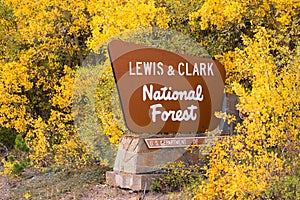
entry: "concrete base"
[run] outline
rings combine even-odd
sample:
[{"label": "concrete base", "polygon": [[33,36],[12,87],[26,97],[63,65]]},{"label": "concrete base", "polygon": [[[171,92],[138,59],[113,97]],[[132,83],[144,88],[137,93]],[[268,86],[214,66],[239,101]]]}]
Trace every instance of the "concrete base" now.
[{"label": "concrete base", "polygon": [[[181,160],[181,161],[189,163],[194,163],[199,161],[203,156],[199,150],[196,150],[192,152],[187,152],[185,147],[161,148],[149,149],[145,142],[145,139],[150,137],[146,135],[141,136],[137,135],[123,135],[119,146],[113,170],[117,172],[122,172],[136,174],[143,174],[152,173],[158,171],[163,167],[169,163]],[[156,136],[159,137],[165,137],[163,136]]]},{"label": "concrete base", "polygon": [[106,173],[106,182],[108,185],[117,186],[124,189],[130,189],[134,191],[150,190],[152,185],[152,180],[159,174],[139,174],[127,173],[121,172],[109,171],[107,172]]},{"label": "concrete base", "polygon": [[122,188],[130,189],[135,191],[146,190],[150,190],[152,183],[152,179],[158,175],[157,173],[165,166],[169,163],[177,161],[181,161],[187,164],[199,163],[203,156],[200,151],[196,149],[192,152],[186,151],[186,147],[161,148],[149,149],[145,142],[145,139],[150,137],[145,135],[141,136],[137,135],[123,135],[120,143],[113,171],[107,172],[106,175],[106,183],[109,185],[116,186]]}]

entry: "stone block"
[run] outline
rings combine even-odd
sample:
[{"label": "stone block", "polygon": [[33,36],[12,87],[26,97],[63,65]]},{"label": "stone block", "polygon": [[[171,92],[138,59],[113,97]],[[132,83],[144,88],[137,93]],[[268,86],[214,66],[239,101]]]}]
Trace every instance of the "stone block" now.
[{"label": "stone block", "polygon": [[121,172],[109,171],[107,172],[106,173],[106,183],[109,185],[115,186],[126,189],[130,189],[134,191],[150,190],[152,185],[152,180],[157,176],[159,175],[155,174],[137,174],[127,173]]},{"label": "stone block", "polygon": [[146,135],[123,135],[121,141],[117,154],[114,167],[114,171],[119,172],[139,174],[148,173],[154,172],[160,169],[167,164],[179,160],[186,162],[191,163],[198,161],[201,156],[200,151],[195,151],[192,153],[186,151],[185,147],[158,148],[150,149],[148,147],[144,140],[144,139],[150,137]]},{"label": "stone block", "polygon": [[[122,188],[130,189],[136,191],[145,190],[149,190],[151,187],[152,181],[154,177],[159,176],[155,172],[160,170],[169,163],[177,161],[182,161],[189,164],[199,163],[199,160],[202,156],[201,152],[195,149],[193,152],[186,151],[185,147],[152,148],[148,148],[145,139],[150,137],[146,135],[123,135],[118,149],[116,160],[115,159],[114,171],[106,173],[106,181],[108,185],[116,186]],[[158,137],[164,137],[162,136],[155,136]]]}]

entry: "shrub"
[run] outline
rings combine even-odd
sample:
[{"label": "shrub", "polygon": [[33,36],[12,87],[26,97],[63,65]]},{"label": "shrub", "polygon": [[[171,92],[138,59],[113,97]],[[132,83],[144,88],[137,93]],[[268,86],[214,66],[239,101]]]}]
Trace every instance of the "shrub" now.
[{"label": "shrub", "polygon": [[161,174],[153,180],[152,185],[152,190],[156,192],[162,192],[164,193],[169,192],[182,191],[185,189],[189,188],[193,185],[199,185],[203,179],[203,172],[201,169],[200,165],[194,164],[196,165],[189,165],[184,163],[180,161],[172,163],[171,163],[162,169]]}]

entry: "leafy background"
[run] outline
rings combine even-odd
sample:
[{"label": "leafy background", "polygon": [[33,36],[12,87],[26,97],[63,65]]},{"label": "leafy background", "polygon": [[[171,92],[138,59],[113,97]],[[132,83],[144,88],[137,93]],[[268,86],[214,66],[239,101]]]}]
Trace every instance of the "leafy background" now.
[{"label": "leafy background", "polygon": [[[76,75],[85,58],[97,49],[99,45],[118,34],[146,27],[169,28],[190,36],[223,64],[227,70],[226,92],[236,94],[239,102],[236,109],[248,117],[236,126],[237,134],[217,143],[209,150],[207,163],[204,167],[205,171],[205,178],[197,182],[191,191],[196,199],[298,199],[300,195],[299,188],[300,120],[299,79],[300,49],[299,44],[300,2],[296,0],[202,0],[198,1],[186,0],[116,0],[112,1],[54,0],[31,1],[27,0],[1,0],[0,9],[0,142],[9,148],[10,156],[2,161],[4,165],[3,174],[18,174],[26,168],[37,168],[41,170],[56,167],[64,169],[77,168],[98,163],[110,162],[93,152],[81,139],[74,123],[74,116],[72,110],[73,88]],[[123,132],[118,121],[110,109],[113,84],[109,67],[98,77],[97,112],[99,125],[110,142],[109,148],[115,149]],[[74,100],[85,101],[85,97],[82,95]],[[97,137],[94,143],[88,146],[97,145]]]}]

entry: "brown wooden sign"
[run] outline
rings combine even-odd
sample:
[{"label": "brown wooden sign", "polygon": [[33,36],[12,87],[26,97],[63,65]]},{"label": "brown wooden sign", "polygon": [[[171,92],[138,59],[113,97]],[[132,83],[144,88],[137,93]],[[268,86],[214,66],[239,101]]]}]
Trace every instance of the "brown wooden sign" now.
[{"label": "brown wooden sign", "polygon": [[178,132],[183,133],[211,131],[218,127],[220,121],[214,115],[215,112],[221,110],[224,91],[225,70],[223,66],[218,62],[212,59],[180,54],[161,49],[153,48],[125,42],[118,40],[113,40],[108,45],[111,62],[118,90],[125,122],[128,129],[134,132],[139,133]]}]

